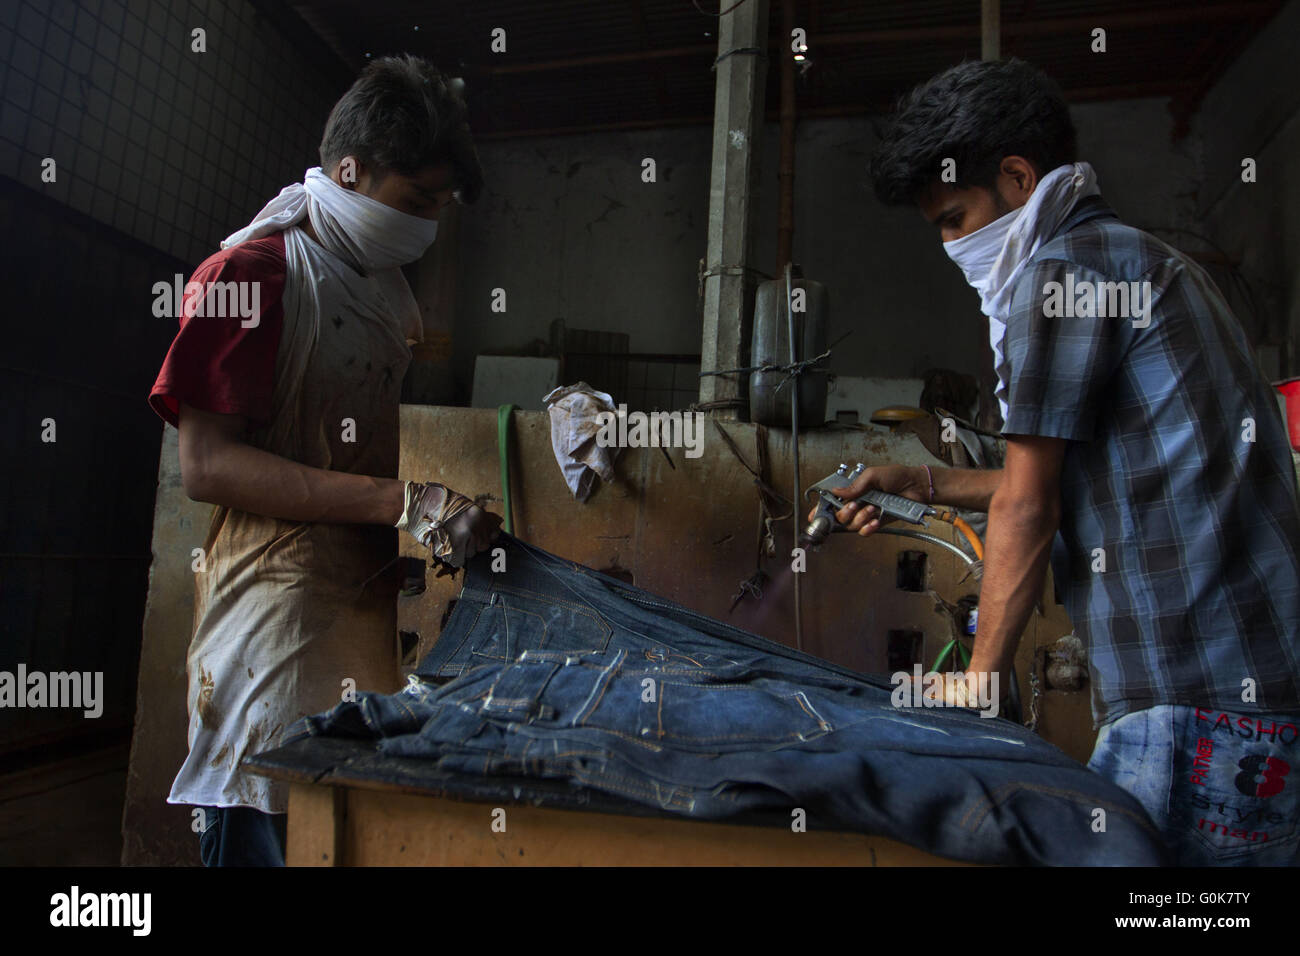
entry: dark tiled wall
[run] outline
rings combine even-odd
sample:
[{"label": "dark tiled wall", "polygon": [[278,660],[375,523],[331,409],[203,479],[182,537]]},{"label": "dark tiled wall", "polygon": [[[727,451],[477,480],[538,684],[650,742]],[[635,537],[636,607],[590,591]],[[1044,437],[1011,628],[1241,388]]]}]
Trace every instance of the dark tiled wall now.
[{"label": "dark tiled wall", "polygon": [[[181,270],[180,260],[131,240],[45,196],[7,180],[0,180],[0,221],[23,225],[23,240],[7,247],[0,263],[5,348],[0,356],[0,414],[8,459],[0,474],[0,670],[13,673],[20,661],[31,671],[98,671],[104,674],[104,714],[87,720],[80,711],[0,709],[0,754],[68,734],[93,736],[130,725],[150,557],[150,536],[162,424],[145,403],[156,359],[171,341],[170,322],[152,317],[151,277]],[[46,420],[53,420],[55,441],[43,441]]]},{"label": "dark tiled wall", "polygon": [[[93,721],[72,710],[0,709],[0,764],[24,748],[71,746],[74,740],[123,734],[132,721],[162,425],[145,400],[176,328],[176,320],[153,316],[153,283],[188,273],[280,190],[317,162],[316,148],[327,112],[348,81],[344,67],[322,62],[310,36],[266,15],[276,8],[247,0],[144,2],[140,0],[0,0],[0,222],[4,229],[0,305],[5,344],[0,351],[0,414],[7,460],[0,472],[0,670],[103,671],[104,715]],[[192,52],[191,30],[206,30],[206,53]],[[55,421],[57,442],[41,441],[42,420]],[[55,182],[42,181],[42,160],[56,161]]]},{"label": "dark tiled wall", "polygon": [[[318,162],[316,148],[329,109],[342,91],[336,75],[324,76],[299,52],[300,44],[270,23],[249,0],[79,0],[3,0],[0,4],[0,62],[6,64],[0,96],[0,172],[192,265],[209,255],[226,235],[245,224],[262,205]],[[54,158],[58,177],[52,184],[41,181],[42,160]],[[194,52],[192,30],[204,29],[206,52]]]}]

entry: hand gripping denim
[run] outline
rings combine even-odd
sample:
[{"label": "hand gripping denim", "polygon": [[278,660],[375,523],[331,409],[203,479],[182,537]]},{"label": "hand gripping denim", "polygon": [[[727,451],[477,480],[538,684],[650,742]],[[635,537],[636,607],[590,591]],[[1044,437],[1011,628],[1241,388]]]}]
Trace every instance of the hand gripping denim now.
[{"label": "hand gripping denim", "polygon": [[788,821],[801,809],[808,829],[838,829],[880,834],[955,860],[1009,864],[1157,865],[1165,861],[1158,832],[1137,800],[1018,724],[956,708],[895,708],[888,679],[853,672],[757,637],[503,535],[507,571],[493,574],[489,554],[470,561],[464,588],[437,645],[416,670],[425,679],[394,695],[364,693],[324,714],[303,719],[290,733],[370,738],[389,756],[427,760],[450,772],[559,779],[686,817],[714,820],[737,816]]}]

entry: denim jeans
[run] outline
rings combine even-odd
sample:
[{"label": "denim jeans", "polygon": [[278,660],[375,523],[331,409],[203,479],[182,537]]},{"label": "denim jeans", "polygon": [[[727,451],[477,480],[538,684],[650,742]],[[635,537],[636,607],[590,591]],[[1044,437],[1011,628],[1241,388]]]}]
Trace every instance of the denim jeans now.
[{"label": "denim jeans", "polygon": [[1300,716],[1229,713],[1188,706],[1162,705],[1127,714],[1102,727],[1088,766],[1129,792],[1140,801],[1161,831],[1177,866],[1300,866]]},{"label": "denim jeans", "polygon": [[683,816],[714,820],[742,815],[805,821],[807,829],[839,829],[881,834],[952,859],[992,863],[1153,865],[1164,861],[1158,833],[1137,800],[1016,723],[956,708],[895,708],[888,679],[858,674],[736,629],[503,535],[507,571],[493,575],[488,554],[470,561],[463,591],[437,645],[416,670],[426,679],[395,695],[363,693],[327,713],[299,721],[288,737],[316,734],[371,738],[386,755],[434,761],[441,771],[557,779]]},{"label": "denim jeans", "polygon": [[269,814],[250,807],[230,807],[226,808],[204,807],[203,811],[207,818],[207,826],[200,834],[200,853],[202,864],[206,867],[285,866],[286,823],[285,814]]}]

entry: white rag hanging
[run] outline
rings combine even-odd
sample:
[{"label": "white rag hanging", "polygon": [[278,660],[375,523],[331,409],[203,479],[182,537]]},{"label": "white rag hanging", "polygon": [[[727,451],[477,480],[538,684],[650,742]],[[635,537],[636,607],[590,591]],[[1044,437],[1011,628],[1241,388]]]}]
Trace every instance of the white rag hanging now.
[{"label": "white rag hanging", "polygon": [[553,450],[567,485],[579,502],[585,502],[590,495],[596,476],[608,482],[614,479],[613,461],[618,449],[599,446],[597,438],[602,426],[597,417],[603,413],[617,413],[610,394],[595,391],[583,381],[573,385],[554,389],[543,398],[550,416]]}]

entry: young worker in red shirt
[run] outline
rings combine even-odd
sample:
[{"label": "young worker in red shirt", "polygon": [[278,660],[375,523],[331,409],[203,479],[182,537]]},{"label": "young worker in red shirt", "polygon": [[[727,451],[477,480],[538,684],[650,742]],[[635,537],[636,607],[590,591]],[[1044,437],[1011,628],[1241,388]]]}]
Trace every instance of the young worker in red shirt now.
[{"label": "young worker in red shirt", "polygon": [[347,689],[393,691],[400,682],[396,621],[396,527],[429,545],[435,559],[458,567],[495,537],[500,519],[444,485],[398,480],[400,386],[421,328],[419,309],[399,267],[419,259],[435,238],[439,210],[456,196],[471,203],[483,185],[460,93],[430,63],[407,55],[372,62],[330,113],[320,148],[321,166],[287,188],[195,271],[174,341],[149,398],[155,411],[178,429],[183,486],[192,499],[216,504],[196,580],[194,630],[188,656],[189,753],[167,801],[204,808],[200,852],[205,865],[282,865],[286,786],[240,770],[241,759],[269,748],[295,719],[335,706]]}]

